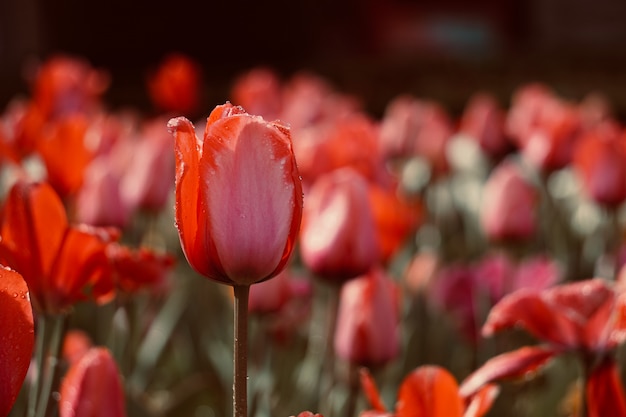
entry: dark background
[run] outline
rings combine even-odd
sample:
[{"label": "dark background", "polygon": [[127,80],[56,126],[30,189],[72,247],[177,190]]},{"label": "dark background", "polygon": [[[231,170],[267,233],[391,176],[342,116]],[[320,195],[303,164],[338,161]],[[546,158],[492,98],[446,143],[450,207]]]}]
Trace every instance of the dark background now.
[{"label": "dark background", "polygon": [[112,107],[128,105],[144,107],[149,105],[145,91],[145,76],[167,52],[178,51],[188,54],[202,65],[206,87],[206,100],[210,107],[227,99],[230,86],[237,75],[257,65],[271,66],[284,78],[301,69],[311,70],[327,78],[339,90],[358,95],[372,115],[380,115],[387,102],[397,94],[408,93],[441,101],[451,112],[458,112],[472,93],[478,90],[492,91],[506,106],[514,89],[524,82],[543,81],[568,98],[579,99],[589,92],[598,91],[608,96],[620,118],[626,114],[626,2],[622,0],[484,0],[480,1],[344,0],[193,1],[189,0],[160,1],[130,0],[90,1],[82,0],[0,0],[0,106],[4,107],[11,97],[28,91],[24,75],[29,64],[61,51],[87,58],[94,66],[108,70],[112,78],[112,84],[105,98]]}]

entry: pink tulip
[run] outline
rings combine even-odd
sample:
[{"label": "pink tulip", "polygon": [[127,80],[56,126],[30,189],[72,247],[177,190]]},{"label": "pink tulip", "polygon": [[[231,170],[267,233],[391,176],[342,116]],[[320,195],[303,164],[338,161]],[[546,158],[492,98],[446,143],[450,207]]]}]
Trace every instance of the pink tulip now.
[{"label": "pink tulip", "polygon": [[168,125],[176,137],[176,222],[183,250],[191,266],[204,276],[222,283],[245,286],[271,278],[284,268],[295,244],[301,220],[302,206],[302,188],[293,152],[288,128],[277,122],[266,122],[261,117],[249,115],[241,108],[228,103],[216,108],[208,118],[203,140],[198,139],[190,121],[181,117],[171,120]]},{"label": "pink tulip", "polygon": [[387,362],[394,358],[399,352],[399,337],[398,324],[399,320],[398,291],[396,284],[388,277],[382,269],[376,268],[369,273],[345,283],[341,290],[339,309],[337,319],[337,326],[334,341],[335,350],[338,356],[352,363],[363,365],[379,365]]},{"label": "pink tulip", "polygon": [[364,178],[351,168],[343,168],[322,176],[315,182],[307,196],[307,204],[305,208],[300,247],[304,263],[315,273],[324,279],[337,282],[341,282],[365,273],[379,260],[380,252],[375,222],[368,198],[368,185]]},{"label": "pink tulip", "polygon": [[515,163],[508,161],[504,161],[494,169],[485,185],[481,210],[481,224],[486,235],[492,240],[525,239],[532,237],[535,233],[537,220],[536,215],[538,195],[536,190],[524,177]]},{"label": "pink tulip", "polygon": [[59,413],[60,417],[126,417],[124,394],[117,365],[108,350],[104,348],[97,347],[91,349],[79,360],[71,366],[61,384],[60,392]]}]

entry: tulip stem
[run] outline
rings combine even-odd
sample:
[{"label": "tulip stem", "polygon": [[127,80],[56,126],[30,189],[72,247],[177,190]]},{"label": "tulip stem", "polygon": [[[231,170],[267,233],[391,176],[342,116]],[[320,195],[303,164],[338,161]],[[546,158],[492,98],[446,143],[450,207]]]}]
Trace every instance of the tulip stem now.
[{"label": "tulip stem", "polygon": [[247,343],[248,321],[248,311],[249,285],[234,285],[234,371],[233,394],[233,417],[247,417]]},{"label": "tulip stem", "polygon": [[52,324],[50,338],[48,341],[48,351],[42,367],[42,374],[36,377],[42,378],[39,396],[36,409],[35,417],[44,417],[48,408],[49,402],[53,387],[58,363],[61,343],[65,325],[65,316],[61,315],[57,316],[47,316],[45,315],[41,317],[43,320],[48,321]]}]

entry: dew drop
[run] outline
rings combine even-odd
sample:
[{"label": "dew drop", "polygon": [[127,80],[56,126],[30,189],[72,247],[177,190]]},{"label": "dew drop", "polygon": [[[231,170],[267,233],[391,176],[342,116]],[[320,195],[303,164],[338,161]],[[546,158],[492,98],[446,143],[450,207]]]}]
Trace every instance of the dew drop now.
[{"label": "dew drop", "polygon": [[18,297],[18,293],[16,291],[14,294],[13,292],[13,297],[16,298]]}]

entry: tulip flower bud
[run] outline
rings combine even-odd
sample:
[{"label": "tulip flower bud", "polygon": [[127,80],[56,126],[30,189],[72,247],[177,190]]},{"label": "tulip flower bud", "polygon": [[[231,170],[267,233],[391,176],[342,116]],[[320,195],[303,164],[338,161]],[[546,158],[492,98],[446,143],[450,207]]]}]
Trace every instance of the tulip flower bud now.
[{"label": "tulip flower bud", "polygon": [[278,122],[267,122],[260,117],[247,114],[242,108],[228,103],[216,108],[208,118],[203,140],[199,140],[190,121],[182,117],[172,119],[167,125],[176,137],[176,222],[183,250],[191,266],[203,276],[228,285],[248,285],[271,278],[284,268],[295,244],[302,216],[302,187],[293,151],[289,129]]},{"label": "tulip flower bud", "polygon": [[320,177],[313,185],[307,196],[307,203],[301,236],[301,253],[305,264],[323,279],[342,282],[367,272],[379,260],[380,252],[375,223],[368,195],[368,185],[364,178],[351,168],[342,168]]}]

